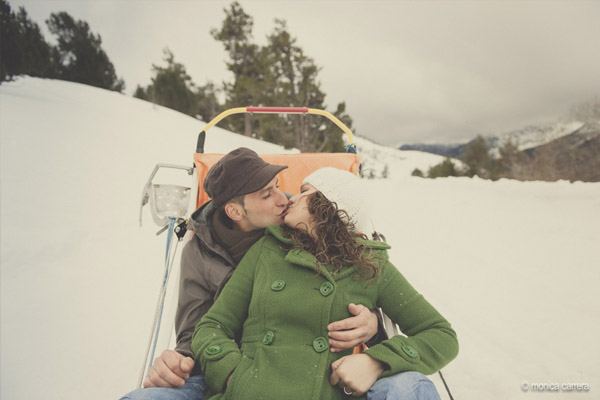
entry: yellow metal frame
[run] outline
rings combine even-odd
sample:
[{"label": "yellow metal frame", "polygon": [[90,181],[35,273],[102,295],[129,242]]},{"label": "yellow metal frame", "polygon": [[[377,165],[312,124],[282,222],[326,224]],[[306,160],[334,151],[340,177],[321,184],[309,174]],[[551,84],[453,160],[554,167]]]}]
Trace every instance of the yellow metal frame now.
[{"label": "yellow metal frame", "polygon": [[[329,112],[324,110],[310,108],[306,108],[306,112],[257,112],[257,114],[309,114],[322,116],[328,119],[341,129],[346,135],[348,139],[348,144],[353,144],[353,135],[351,130],[340,120],[335,116]],[[205,132],[227,117],[235,114],[250,113],[255,113],[247,110],[247,107],[236,107],[238,108],[233,108],[223,111],[206,124],[202,130]]]}]

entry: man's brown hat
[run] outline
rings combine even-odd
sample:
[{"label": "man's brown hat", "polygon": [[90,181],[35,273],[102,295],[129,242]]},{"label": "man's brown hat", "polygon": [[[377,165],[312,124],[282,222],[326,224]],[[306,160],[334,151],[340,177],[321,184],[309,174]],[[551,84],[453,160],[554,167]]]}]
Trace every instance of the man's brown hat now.
[{"label": "man's brown hat", "polygon": [[232,151],[227,154],[210,169],[204,183],[204,188],[207,194],[211,197],[213,202],[218,206],[222,205],[233,198],[258,191],[266,185],[281,171],[288,166],[269,164],[259,157],[257,153],[247,148],[242,147]]}]

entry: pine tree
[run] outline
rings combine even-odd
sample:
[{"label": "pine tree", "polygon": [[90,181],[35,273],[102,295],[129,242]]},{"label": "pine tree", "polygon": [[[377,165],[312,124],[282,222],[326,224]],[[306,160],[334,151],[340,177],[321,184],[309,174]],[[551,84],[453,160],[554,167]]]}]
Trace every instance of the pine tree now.
[{"label": "pine tree", "polygon": [[138,86],[134,94],[135,97],[162,105],[189,115],[193,117],[198,117],[206,121],[208,121],[217,114],[221,106],[218,101],[217,96],[217,91],[213,83],[209,82],[203,86],[197,87],[188,74],[184,65],[176,61],[172,52],[168,48],[163,51],[163,59],[165,66],[152,65],[153,76],[150,84],[146,87]]},{"label": "pine tree", "polygon": [[[267,44],[266,48],[271,80],[266,82],[273,83],[273,87],[267,88],[266,92],[271,94],[271,98],[279,105],[290,106],[301,106],[324,109],[325,94],[321,89],[318,80],[319,69],[312,58],[306,56],[303,50],[297,44],[297,39],[291,35],[284,20],[276,19],[275,28],[267,38]],[[339,128],[319,117],[315,118],[311,116],[291,116],[285,119],[285,130],[280,128],[278,134],[284,137],[285,143],[291,143],[302,151],[343,151],[344,147]],[[334,114],[351,126],[352,122],[350,117],[346,113],[346,103],[339,103]]]},{"label": "pine tree", "polygon": [[207,122],[217,115],[221,108],[221,106],[218,100],[217,95],[218,91],[215,86],[212,82],[207,82],[206,84],[197,88],[196,95],[196,100],[197,108],[196,113],[203,121]]},{"label": "pine tree", "polygon": [[[225,100],[225,108],[253,105],[264,105],[264,100],[269,97],[265,90],[268,69],[266,65],[265,53],[257,45],[252,42],[253,18],[244,11],[240,4],[236,1],[231,4],[229,8],[224,9],[225,17],[220,29],[212,29],[211,34],[216,40],[222,42],[224,47],[228,54],[229,60],[226,65],[233,75],[233,82],[224,84]],[[251,136],[253,121],[249,115],[229,117],[224,123],[227,128]]]},{"label": "pine tree", "polygon": [[37,24],[30,19],[25,9],[21,6],[16,14],[6,0],[0,0],[0,81],[4,81],[14,76],[23,74],[40,77],[53,77],[54,71],[51,55],[51,47],[45,40]]},{"label": "pine tree", "polygon": [[[429,168],[427,175],[429,178],[433,178],[453,176],[457,176],[460,174],[456,170],[455,166],[451,159],[447,157],[440,163]],[[413,175],[415,175],[415,171],[413,171]]]},{"label": "pine tree", "polygon": [[386,163],[383,170],[382,169],[381,178],[386,179],[388,178],[389,174],[389,168],[387,163]]},{"label": "pine tree", "polygon": [[133,97],[148,101],[152,101],[152,100],[144,87],[138,85],[133,95]]},{"label": "pine tree", "polygon": [[461,160],[467,165],[467,169],[465,175],[472,177],[476,175],[482,178],[496,180],[502,176],[503,170],[503,166],[501,160],[496,159],[490,155],[488,143],[486,141],[481,135],[479,135],[467,145],[462,153]]},{"label": "pine tree", "polygon": [[467,166],[466,176],[467,175],[471,177],[475,175],[482,177],[486,177],[485,167],[489,162],[490,157],[487,144],[484,138],[479,134],[475,139],[470,142],[465,148],[461,157],[461,159]]},{"label": "pine tree", "polygon": [[[343,151],[344,147],[344,143],[339,128],[327,120],[325,127],[321,141],[320,147],[316,149],[319,151],[336,152]],[[333,114],[347,126],[354,134],[355,130],[353,127],[353,120],[346,110],[346,103],[343,101],[337,104],[336,109]],[[325,108],[324,104],[322,108]]]},{"label": "pine tree", "polygon": [[519,166],[525,159],[524,154],[519,151],[518,146],[512,140],[508,140],[500,147],[499,151],[500,157],[498,161],[499,175],[505,177],[512,178],[516,170],[520,168]]},{"label": "pine tree", "polygon": [[57,46],[52,50],[57,66],[57,76],[62,79],[86,84],[120,92],[124,90],[124,81],[117,78],[114,67],[101,45],[102,41],[100,36],[91,32],[88,23],[80,20],[76,21],[66,12],[52,13],[46,23],[51,33],[57,37]]},{"label": "pine tree", "polygon": [[422,177],[420,178],[424,177],[424,175],[422,171],[418,168],[416,168],[412,171],[411,175],[413,176]]},{"label": "pine tree", "polygon": [[197,107],[196,88],[191,78],[187,73],[185,68],[182,64],[175,61],[173,53],[168,48],[163,50],[163,61],[167,64],[164,67],[156,65],[152,65],[153,75],[150,85],[146,88],[138,87],[133,96],[140,98],[162,105],[192,116],[196,116]]},{"label": "pine tree", "polygon": [[[319,69],[313,60],[305,54],[289,31],[284,20],[276,20],[273,32],[268,36],[266,46],[259,46],[252,42],[253,18],[246,13],[238,2],[234,2],[225,10],[225,18],[220,29],[211,31],[214,38],[222,43],[229,56],[227,67],[233,74],[233,81],[224,85],[225,101],[225,108],[252,105],[304,106],[314,108],[325,109],[325,94],[321,89],[318,80]],[[295,147],[303,151],[342,151],[344,147],[340,129],[319,117],[291,115],[283,116],[268,115],[255,118],[245,114],[244,118],[230,118],[227,127],[232,130],[289,147]],[[351,127],[352,121],[346,112],[345,103],[339,103],[334,114]]]}]

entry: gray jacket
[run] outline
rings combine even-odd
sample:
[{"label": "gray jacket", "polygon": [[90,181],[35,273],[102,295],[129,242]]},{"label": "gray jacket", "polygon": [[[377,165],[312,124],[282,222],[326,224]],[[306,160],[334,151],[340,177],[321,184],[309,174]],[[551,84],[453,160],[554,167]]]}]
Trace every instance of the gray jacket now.
[{"label": "gray jacket", "polygon": [[187,227],[195,232],[194,237],[187,242],[182,251],[181,270],[178,305],[175,322],[175,326],[177,338],[176,351],[187,356],[193,357],[191,349],[191,342],[194,331],[195,325],[213,304],[216,297],[231,275],[235,264],[232,258],[223,247],[214,238],[210,223],[212,215],[216,209],[210,201],[193,213]]}]

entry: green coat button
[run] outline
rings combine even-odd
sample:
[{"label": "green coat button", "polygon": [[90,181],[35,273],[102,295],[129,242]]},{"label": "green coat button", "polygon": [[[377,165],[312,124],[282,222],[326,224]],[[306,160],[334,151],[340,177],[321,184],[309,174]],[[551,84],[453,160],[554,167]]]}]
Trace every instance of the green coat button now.
[{"label": "green coat button", "polygon": [[221,346],[217,345],[212,345],[207,348],[205,352],[206,352],[207,355],[214,355],[219,354],[222,350]]},{"label": "green coat button", "polygon": [[416,349],[415,348],[411,346],[406,344],[402,344],[401,347],[404,353],[410,357],[412,358],[416,358],[418,357],[418,353]]},{"label": "green coat button", "polygon": [[274,291],[282,291],[286,284],[286,282],[282,280],[277,280],[272,283],[271,288]]},{"label": "green coat button", "polygon": [[334,287],[332,283],[328,282],[324,282],[320,287],[320,292],[323,296],[327,296],[331,294],[334,290]]},{"label": "green coat button", "polygon": [[316,352],[320,353],[327,350],[329,347],[327,339],[323,337],[319,337],[313,340],[313,347]]},{"label": "green coat button", "polygon": [[271,331],[267,331],[264,336],[262,342],[265,345],[270,345],[273,341],[275,336],[274,332]]}]

